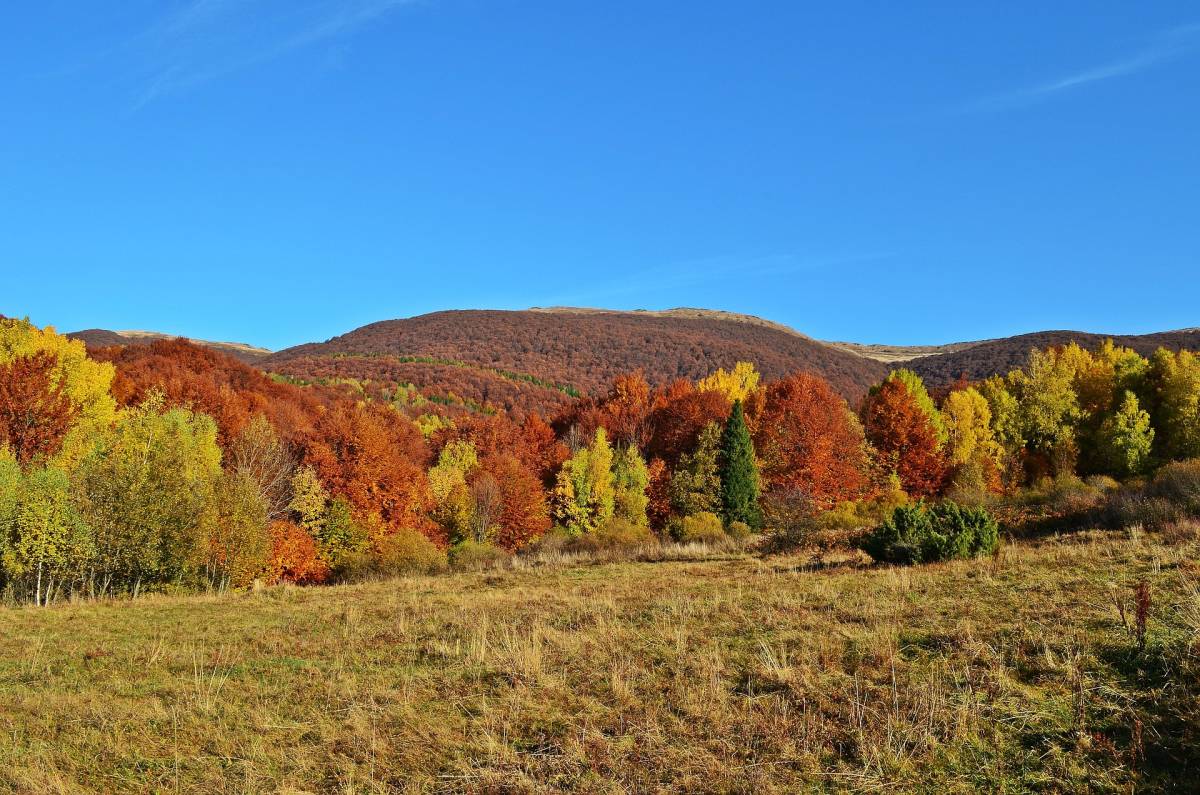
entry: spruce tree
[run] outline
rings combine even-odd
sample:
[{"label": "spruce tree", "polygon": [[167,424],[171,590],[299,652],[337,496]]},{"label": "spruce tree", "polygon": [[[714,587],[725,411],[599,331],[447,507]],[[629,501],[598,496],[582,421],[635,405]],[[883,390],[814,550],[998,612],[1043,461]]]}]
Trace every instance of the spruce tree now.
[{"label": "spruce tree", "polygon": [[752,440],[746,425],[741,401],[736,401],[721,438],[721,466],[720,470],[721,492],[724,518],[727,524],[740,521],[755,529],[762,528],[762,518],[758,500],[760,491],[759,478]]}]

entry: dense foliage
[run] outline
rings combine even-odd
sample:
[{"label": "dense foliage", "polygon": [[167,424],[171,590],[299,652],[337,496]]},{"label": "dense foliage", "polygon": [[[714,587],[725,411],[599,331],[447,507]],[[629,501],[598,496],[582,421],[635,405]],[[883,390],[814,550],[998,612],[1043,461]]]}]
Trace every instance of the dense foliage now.
[{"label": "dense foliage", "polygon": [[902,564],[911,564],[970,558],[994,552],[998,545],[999,529],[996,522],[985,509],[960,506],[950,500],[930,507],[922,503],[896,508],[892,516],[877,527],[863,542],[863,549],[877,561]]},{"label": "dense foliage", "polygon": [[[1092,352],[1073,344],[1030,352],[1025,366],[1003,375],[929,391],[914,370],[898,370],[880,381],[852,408],[826,380],[810,373],[762,373],[751,363],[737,360],[702,377],[654,384],[639,371],[619,373],[605,392],[576,398],[554,381],[522,376],[503,359],[485,363],[397,361],[365,351],[349,356],[380,365],[367,380],[332,378],[309,384],[272,376],[219,352],[176,339],[94,350],[26,321],[0,320],[0,585],[9,600],[45,604],[70,595],[137,594],[147,590],[243,588],[257,581],[316,583],[495,561],[529,548],[598,549],[662,538],[723,543],[758,529],[811,543],[816,536],[881,525],[869,545],[881,560],[923,561],[985,552],[994,545],[995,524],[973,508],[1018,491],[1067,494],[1078,477],[1147,479],[1149,485],[1129,498],[1137,510],[1164,516],[1191,500],[1183,486],[1164,496],[1157,483],[1189,482],[1177,461],[1200,456],[1200,360],[1188,351],[1157,350],[1150,359],[1107,341]],[[562,410],[549,421],[532,411],[498,411],[478,400],[437,401],[387,368],[407,365],[446,367],[560,395]],[[910,500],[949,500],[927,508]]]}]

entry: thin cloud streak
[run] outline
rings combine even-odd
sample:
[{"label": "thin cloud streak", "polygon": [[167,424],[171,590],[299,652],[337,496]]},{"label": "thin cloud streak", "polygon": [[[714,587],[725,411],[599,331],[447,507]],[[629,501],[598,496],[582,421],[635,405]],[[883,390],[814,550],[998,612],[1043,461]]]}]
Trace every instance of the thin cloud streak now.
[{"label": "thin cloud streak", "polygon": [[980,112],[1005,110],[1025,106],[1060,93],[1098,82],[1137,74],[1167,61],[1189,54],[1200,45],[1200,24],[1188,24],[1173,28],[1158,35],[1150,46],[1128,57],[1104,64],[1043,84],[999,95],[992,96],[968,105],[965,110]]},{"label": "thin cloud streak", "polygon": [[271,19],[264,26],[261,12],[262,0],[194,0],[145,31],[131,43],[132,48],[145,50],[148,58],[155,63],[133,107],[136,111],[164,97],[188,90],[317,44],[351,35],[404,6],[414,5],[421,0],[342,0],[338,2],[290,6],[288,17]]}]

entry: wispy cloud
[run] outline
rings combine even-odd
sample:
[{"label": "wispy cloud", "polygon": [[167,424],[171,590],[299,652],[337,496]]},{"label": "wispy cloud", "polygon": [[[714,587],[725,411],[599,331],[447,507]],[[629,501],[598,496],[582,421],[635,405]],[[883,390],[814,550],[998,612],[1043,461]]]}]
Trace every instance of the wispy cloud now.
[{"label": "wispy cloud", "polygon": [[158,20],[129,43],[128,47],[146,61],[145,73],[134,106],[136,110],[172,94],[182,92],[315,45],[346,38],[404,6],[413,5],[421,0],[216,0],[189,0]]},{"label": "wispy cloud", "polygon": [[1200,47],[1200,24],[1187,24],[1170,29],[1159,34],[1144,48],[1127,56],[1105,63],[1047,82],[984,98],[968,104],[966,111],[998,111],[1025,106],[1094,83],[1137,74],[1170,60],[1189,54]]}]

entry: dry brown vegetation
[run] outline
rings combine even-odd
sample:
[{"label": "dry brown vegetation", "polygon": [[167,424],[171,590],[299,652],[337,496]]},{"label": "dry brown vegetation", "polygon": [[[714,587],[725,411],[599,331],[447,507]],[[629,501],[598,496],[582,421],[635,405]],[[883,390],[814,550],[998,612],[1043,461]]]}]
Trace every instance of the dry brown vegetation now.
[{"label": "dry brown vegetation", "polygon": [[[1200,620],[1195,528],[1180,528],[1168,538],[1087,533],[1004,548],[998,558],[907,569],[692,550],[698,560],[594,564],[547,556],[510,569],[315,589],[288,587],[217,597],[169,597],[0,612],[0,788],[20,792],[135,791],[226,792],[548,792],[552,791],[781,792],[814,789],[850,791],[1118,791],[1186,788],[1197,776],[1197,660]],[[1143,645],[1130,627],[1139,583],[1150,599]]]}]

